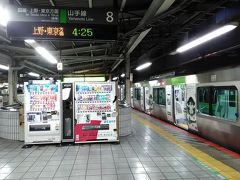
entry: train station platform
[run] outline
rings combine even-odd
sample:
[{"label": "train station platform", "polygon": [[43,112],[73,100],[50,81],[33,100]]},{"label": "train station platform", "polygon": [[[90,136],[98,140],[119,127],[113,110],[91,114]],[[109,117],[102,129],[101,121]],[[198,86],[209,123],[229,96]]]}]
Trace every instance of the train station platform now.
[{"label": "train station platform", "polygon": [[106,180],[137,180],[178,179],[240,179],[240,155],[212,143],[189,133],[176,127],[151,117],[138,111],[132,110],[133,128],[132,135],[120,138],[120,144],[89,144],[70,146],[59,146],[54,145],[32,146],[31,148],[23,149],[23,142],[0,139],[0,179],[47,179]]}]

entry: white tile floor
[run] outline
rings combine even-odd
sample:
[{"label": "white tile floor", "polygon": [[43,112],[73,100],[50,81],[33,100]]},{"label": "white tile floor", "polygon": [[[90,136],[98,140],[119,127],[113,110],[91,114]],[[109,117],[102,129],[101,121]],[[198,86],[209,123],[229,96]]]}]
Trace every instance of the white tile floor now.
[{"label": "white tile floor", "polygon": [[71,146],[56,147],[56,145],[37,146],[27,149],[22,149],[23,143],[19,142],[0,139],[0,179],[37,179],[41,180],[52,179],[67,180],[65,179],[88,180],[140,180],[175,179],[219,179],[219,177],[211,172],[205,167],[193,160],[193,158],[175,145],[165,139],[154,132],[150,129],[133,120],[133,133],[129,136],[121,138],[121,144],[91,144]]}]

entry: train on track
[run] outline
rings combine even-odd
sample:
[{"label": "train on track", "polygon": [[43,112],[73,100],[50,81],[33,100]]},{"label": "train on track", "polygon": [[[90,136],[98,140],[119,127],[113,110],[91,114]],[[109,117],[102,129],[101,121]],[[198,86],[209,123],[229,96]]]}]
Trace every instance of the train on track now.
[{"label": "train on track", "polygon": [[169,122],[179,127],[192,132],[232,150],[240,153],[240,105],[239,101],[240,91],[240,67],[227,68],[204,73],[170,78],[158,78],[155,80],[133,83],[131,90],[131,106],[150,115]]}]

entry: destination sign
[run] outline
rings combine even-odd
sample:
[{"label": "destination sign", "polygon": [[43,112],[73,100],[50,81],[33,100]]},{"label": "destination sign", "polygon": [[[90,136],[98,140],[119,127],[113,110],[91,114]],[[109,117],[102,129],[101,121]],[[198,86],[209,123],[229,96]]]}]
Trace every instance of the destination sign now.
[{"label": "destination sign", "polygon": [[7,28],[7,33],[10,39],[24,39],[31,38],[35,39],[56,40],[60,39],[63,40],[97,40],[112,41],[117,39],[117,31],[118,15],[117,11],[112,9],[108,9],[80,8],[71,8],[39,7],[21,7],[11,6],[11,19],[8,23]]},{"label": "destination sign", "polygon": [[108,9],[98,8],[99,9],[91,8],[69,8],[37,7],[22,7],[10,6],[10,10],[12,18],[15,21],[32,22],[48,22],[69,23],[81,23],[90,24],[88,23],[95,24],[109,24],[116,25],[117,23],[117,19],[118,15],[117,12],[112,9]]},{"label": "destination sign", "polygon": [[59,9],[55,8],[46,8],[26,7],[9,6],[9,10],[11,13],[11,20],[17,21],[32,22],[59,22]]},{"label": "destination sign", "polygon": [[173,72],[170,72],[163,74],[152,76],[151,75],[150,80],[154,80],[167,78],[175,76],[175,71],[171,71]]},{"label": "destination sign", "polygon": [[64,23],[60,23],[38,22],[16,22],[12,21],[8,23],[7,28],[8,29],[7,34],[10,38],[11,39],[15,40],[34,39],[40,39],[53,40],[57,39],[62,40],[87,40],[85,41],[92,40],[107,40],[112,41],[117,39],[117,25],[114,29],[112,25],[90,24],[86,24]]}]

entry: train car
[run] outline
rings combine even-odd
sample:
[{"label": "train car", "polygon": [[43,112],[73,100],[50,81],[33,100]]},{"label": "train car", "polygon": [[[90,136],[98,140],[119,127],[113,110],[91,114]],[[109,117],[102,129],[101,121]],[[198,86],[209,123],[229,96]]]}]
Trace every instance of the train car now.
[{"label": "train car", "polygon": [[133,107],[151,115],[170,122],[184,129],[195,133],[203,137],[211,140],[221,145],[234,150],[240,153],[240,123],[239,119],[240,111],[239,97],[240,87],[240,67],[212,71],[206,73],[163,79],[159,79],[154,81],[135,83],[133,87]]}]

